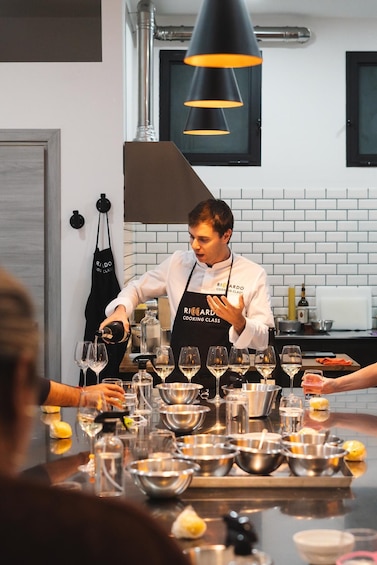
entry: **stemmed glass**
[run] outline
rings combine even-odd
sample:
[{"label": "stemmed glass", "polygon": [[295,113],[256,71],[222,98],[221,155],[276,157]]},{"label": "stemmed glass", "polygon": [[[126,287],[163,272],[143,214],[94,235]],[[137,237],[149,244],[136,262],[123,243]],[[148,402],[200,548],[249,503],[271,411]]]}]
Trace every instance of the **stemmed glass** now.
[{"label": "stemmed glass", "polygon": [[275,351],[273,346],[269,346],[265,349],[261,350],[255,350],[254,365],[257,371],[261,374],[264,379],[264,383],[267,384],[267,380],[271,375],[273,371],[276,367],[276,358]]},{"label": "stemmed glass", "polygon": [[95,341],[89,344],[87,358],[88,362],[88,367],[94,371],[96,375],[97,385],[99,382],[99,375],[101,371],[105,368],[108,363],[108,356],[106,346],[104,343],[99,343]]},{"label": "stemmed glass", "polygon": [[197,374],[201,366],[200,353],[198,347],[194,346],[183,346],[180,351],[178,363],[179,368],[181,372],[185,375],[189,382],[191,382],[193,376]]},{"label": "stemmed glass", "polygon": [[88,358],[87,360],[88,349],[91,342],[89,341],[78,341],[75,346],[74,359],[76,363],[83,373],[83,386],[86,386],[86,375],[88,367]]},{"label": "stemmed glass", "polygon": [[90,452],[88,464],[78,466],[78,469],[82,472],[88,473],[93,478],[95,470],[94,459],[94,441],[95,437],[102,429],[103,425],[99,422],[95,422],[95,418],[102,412],[107,410],[107,406],[104,395],[102,392],[87,389],[81,391],[77,416],[77,419],[82,430],[89,436],[90,442]]},{"label": "stemmed glass", "polygon": [[241,376],[245,375],[248,370],[250,366],[250,356],[249,352],[247,348],[237,348],[234,346],[232,346],[229,353],[229,369],[232,371],[237,373]]},{"label": "stemmed glass", "polygon": [[214,398],[208,401],[217,404],[224,402],[219,393],[220,378],[227,370],[229,366],[228,352],[226,346],[210,346],[208,351],[206,365],[209,371],[215,376],[216,380],[216,394]]},{"label": "stemmed glass", "polygon": [[301,368],[302,364],[302,358],[300,346],[296,345],[287,345],[283,346],[280,358],[281,360],[281,367],[284,372],[290,377],[290,395],[293,395],[293,388],[294,376],[298,373]]},{"label": "stemmed glass", "polygon": [[166,345],[155,348],[155,357],[152,362],[155,371],[164,383],[168,376],[172,373],[175,367],[175,364],[173,352],[170,346]]}]

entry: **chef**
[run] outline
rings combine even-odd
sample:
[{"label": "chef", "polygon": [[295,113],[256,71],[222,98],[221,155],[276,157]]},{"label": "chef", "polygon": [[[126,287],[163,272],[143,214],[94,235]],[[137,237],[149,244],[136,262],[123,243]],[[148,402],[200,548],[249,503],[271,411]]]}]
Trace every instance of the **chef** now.
[{"label": "chef", "polygon": [[[196,345],[200,350],[202,367],[194,379],[208,388],[210,374],[206,368],[207,351],[210,345],[224,345],[229,349],[232,344],[239,348],[263,349],[267,346],[269,328],[274,326],[269,289],[265,270],[253,261],[232,252],[229,245],[233,230],[234,220],[231,208],[221,199],[209,199],[200,203],[188,214],[188,229],[191,247],[190,251],[176,251],[155,268],[147,272],[137,280],[130,281],[108,305],[105,312],[108,317],[101,324],[101,328],[111,321],[120,320],[129,331],[129,319],[137,305],[160,296],[168,296],[171,314],[171,344],[176,362],[179,356],[180,348],[185,345]],[[187,380],[177,370],[167,380]]]}]

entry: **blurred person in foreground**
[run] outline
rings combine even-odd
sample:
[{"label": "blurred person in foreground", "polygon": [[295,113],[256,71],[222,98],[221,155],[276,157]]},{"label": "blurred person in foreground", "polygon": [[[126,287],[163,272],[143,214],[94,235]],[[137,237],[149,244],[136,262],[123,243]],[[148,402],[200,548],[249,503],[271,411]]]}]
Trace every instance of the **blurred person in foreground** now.
[{"label": "blurred person in foreground", "polygon": [[27,481],[19,473],[29,442],[34,412],[38,397],[38,379],[36,371],[39,339],[34,318],[34,309],[28,293],[21,284],[4,270],[0,269],[0,498],[1,502],[0,529],[2,534],[1,553],[3,563],[16,564],[34,561],[42,565],[50,564],[85,563],[101,565],[110,561],[133,563],[141,562],[162,565],[169,563],[187,565],[187,561],[179,547],[147,512],[125,500],[111,501],[80,492],[70,492]]},{"label": "blurred person in foreground", "polygon": [[[274,326],[270,295],[265,270],[254,262],[231,251],[230,242],[233,232],[234,220],[232,211],[224,201],[219,199],[209,199],[199,203],[188,215],[188,228],[191,251],[176,251],[159,265],[147,272],[137,280],[128,283],[106,309],[107,318],[101,324],[101,329],[110,322],[116,320],[122,321],[125,328],[129,332],[129,320],[137,305],[167,294],[171,313],[171,346],[177,363],[181,346],[193,345],[199,348],[202,366],[200,373],[193,379],[203,384],[203,375],[211,375],[206,368],[206,359],[209,345],[225,345],[229,351],[231,344],[238,348],[264,349],[268,345],[269,328]],[[185,380],[184,376],[176,372],[167,380]]]},{"label": "blurred person in foreground", "polygon": [[377,386],[377,363],[373,363],[354,372],[340,377],[330,378],[322,376],[311,374],[306,377],[304,376],[302,380],[301,386],[304,390],[304,393],[325,394],[339,393],[344,392],[363,389]]},{"label": "blurred person in foreground", "polygon": [[[81,390],[89,387],[76,387],[51,380],[43,377],[39,377],[39,389],[37,402],[40,405],[68,407],[77,407],[79,404]],[[115,406],[119,405],[124,400],[124,390],[119,386],[115,384],[103,383],[93,385],[89,385],[92,391],[98,390],[104,394],[106,402]]]}]

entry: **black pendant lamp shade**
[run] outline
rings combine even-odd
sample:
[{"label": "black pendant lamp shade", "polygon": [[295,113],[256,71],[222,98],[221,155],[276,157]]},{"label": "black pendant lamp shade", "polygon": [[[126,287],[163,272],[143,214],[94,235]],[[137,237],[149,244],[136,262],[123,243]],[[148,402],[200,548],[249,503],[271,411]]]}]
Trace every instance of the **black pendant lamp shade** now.
[{"label": "black pendant lamp shade", "polygon": [[203,0],[184,61],[187,64],[195,66],[233,68],[257,65],[262,63],[262,59],[249,15],[246,7],[245,0]]},{"label": "black pendant lamp shade", "polygon": [[184,134],[199,135],[220,135],[229,134],[230,132],[225,116],[224,112],[222,108],[200,108],[194,107],[189,110],[188,118],[183,132]]},{"label": "black pendant lamp shade", "polygon": [[220,108],[229,108],[243,106],[243,101],[238,86],[233,68],[224,68],[196,67],[193,76],[189,92],[186,100],[184,104],[191,107]]}]

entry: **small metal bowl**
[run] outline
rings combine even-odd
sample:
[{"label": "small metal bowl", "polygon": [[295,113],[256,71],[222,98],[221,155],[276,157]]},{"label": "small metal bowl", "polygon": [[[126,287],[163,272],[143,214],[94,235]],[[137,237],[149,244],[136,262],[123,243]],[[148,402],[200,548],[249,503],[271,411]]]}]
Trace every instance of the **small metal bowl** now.
[{"label": "small metal bowl", "polygon": [[229,436],[217,434],[212,434],[210,433],[206,434],[202,434],[190,435],[182,436],[178,438],[177,443],[178,447],[182,446],[187,446],[214,445],[220,445],[229,444],[230,438]]},{"label": "small metal bowl", "polygon": [[340,447],[326,444],[321,445],[309,444],[294,444],[294,449],[285,448],[284,452],[290,469],[295,476],[303,476],[307,477],[318,476],[332,476],[340,470],[345,456],[348,452]]},{"label": "small metal bowl", "polygon": [[267,475],[273,472],[283,463],[284,459],[283,447],[280,441],[264,440],[260,448],[260,439],[254,439],[238,437],[231,440],[231,444],[235,445],[239,452],[236,456],[235,462],[241,469],[250,474],[263,475]]},{"label": "small metal bowl", "polygon": [[195,405],[182,405],[177,404],[175,405],[162,405],[159,410],[162,423],[169,429],[179,434],[188,434],[201,428],[204,422],[206,415],[210,410],[209,406]]},{"label": "small metal bowl", "polygon": [[327,332],[331,330],[333,324],[333,320],[316,320],[311,322],[311,323],[313,330],[318,332],[323,333]]},{"label": "small metal bowl", "polygon": [[327,442],[329,435],[329,430],[325,430],[320,432],[312,433],[307,432],[303,433],[298,432],[285,435],[282,436],[282,440],[283,444],[289,448],[292,448],[293,445],[300,444],[312,444],[321,445]]},{"label": "small metal bowl", "polygon": [[153,459],[146,459],[130,462],[126,468],[130,473],[134,482],[140,489],[145,494],[152,498],[168,498],[177,496],[183,493],[189,486],[192,480],[193,475],[198,469],[198,465],[190,461],[172,458],[157,458]]},{"label": "small metal bowl", "polygon": [[269,415],[278,393],[282,388],[278,385],[267,384],[261,383],[242,383],[242,391],[245,392],[248,398],[248,412],[249,418],[265,417]]},{"label": "small metal bowl", "polygon": [[202,445],[184,445],[179,447],[179,456],[185,460],[192,461],[198,464],[200,468],[197,472],[198,475],[203,476],[212,476],[221,477],[228,474],[234,462],[238,451],[234,446],[226,445],[212,445],[204,444]]},{"label": "small metal bowl", "polygon": [[[234,546],[225,547],[224,545],[203,545],[184,549],[183,552],[186,556],[187,554],[190,565],[226,565],[235,561],[234,554]],[[272,565],[272,558],[267,554],[257,549],[252,549],[252,553],[248,557],[250,558],[250,562],[257,563],[260,565]]]},{"label": "small metal bowl", "polygon": [[165,383],[157,384],[156,387],[158,389],[160,396],[164,403],[169,405],[180,404],[190,404],[194,403],[198,396],[199,392],[203,387],[201,384],[188,382],[184,383],[180,382],[174,382],[170,383]]}]

